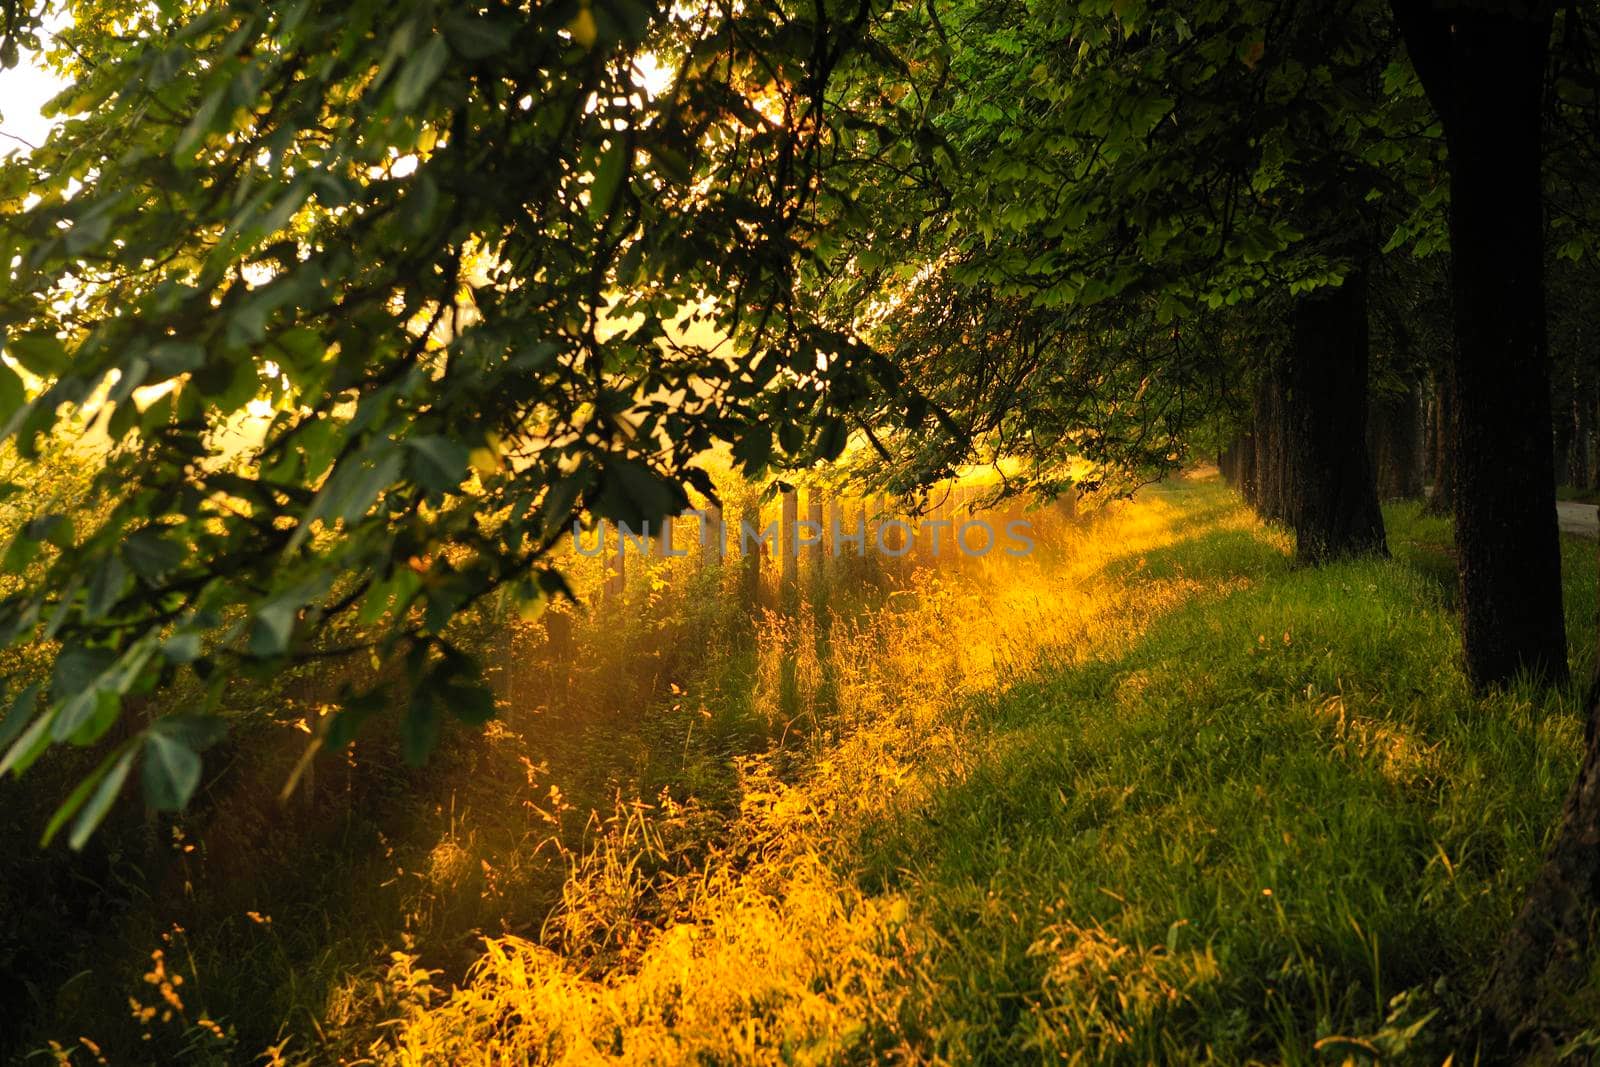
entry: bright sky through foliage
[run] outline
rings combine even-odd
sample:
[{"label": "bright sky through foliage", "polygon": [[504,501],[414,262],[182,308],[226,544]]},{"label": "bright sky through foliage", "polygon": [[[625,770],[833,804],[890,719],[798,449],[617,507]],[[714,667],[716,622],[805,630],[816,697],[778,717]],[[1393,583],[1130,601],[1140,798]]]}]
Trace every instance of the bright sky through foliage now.
[{"label": "bright sky through foliage", "polygon": [[13,150],[36,146],[46,138],[54,123],[40,114],[41,107],[65,88],[66,83],[45,67],[39,54],[23,49],[17,67],[0,72],[0,136],[0,156],[8,154]]}]

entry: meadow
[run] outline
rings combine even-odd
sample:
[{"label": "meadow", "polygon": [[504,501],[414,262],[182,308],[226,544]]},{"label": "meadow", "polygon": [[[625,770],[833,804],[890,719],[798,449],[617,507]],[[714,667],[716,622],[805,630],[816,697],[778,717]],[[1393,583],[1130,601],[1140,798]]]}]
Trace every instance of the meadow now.
[{"label": "meadow", "polygon": [[[45,780],[0,783],[8,873],[0,883],[0,973],[11,1022],[0,1050],[38,1062],[295,1063],[1394,1062],[1470,1061],[1470,1001],[1539,857],[1581,753],[1580,686],[1471,695],[1459,667],[1450,525],[1405,502],[1385,509],[1392,558],[1293,569],[1289,535],[1256,519],[1213,475],[1190,474],[1075,516],[1034,510],[1038,552],[922,565],[845,557],[749,595],[739,567],[651,560],[603,610],[528,621],[491,608],[465,624],[490,665],[502,708],[483,733],[450,729],[427,766],[407,769],[382,715],[344,752],[320,754],[286,799],[278,798],[338,680],[327,665],[238,687],[233,736],[208,757],[208,782],[189,812],[175,819],[121,810],[81,858],[33,846],[50,794]],[[1564,578],[1575,677],[1586,678],[1593,660],[1597,573],[1593,543],[1564,540]],[[1600,1048],[1600,1028],[1574,1038],[1571,1054]],[[1585,993],[1600,1018],[1600,980]]]}]

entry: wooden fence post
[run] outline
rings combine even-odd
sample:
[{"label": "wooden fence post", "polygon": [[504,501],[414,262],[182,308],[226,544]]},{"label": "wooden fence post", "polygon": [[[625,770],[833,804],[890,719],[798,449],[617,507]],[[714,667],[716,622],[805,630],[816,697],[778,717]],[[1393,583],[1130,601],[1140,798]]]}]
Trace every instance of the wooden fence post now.
[{"label": "wooden fence post", "polygon": [[701,520],[703,524],[700,531],[701,553],[700,558],[703,565],[713,565],[721,562],[726,550],[726,532],[723,527],[722,508],[716,504],[708,504]]},{"label": "wooden fence post", "polygon": [[603,600],[609,600],[619,598],[625,590],[626,572],[624,541],[619,527],[615,527],[616,543],[614,551],[608,556],[607,570],[608,574],[603,587]]},{"label": "wooden fence post", "polygon": [[[741,575],[744,602],[749,607],[755,607],[760,597],[762,559],[766,551],[765,541],[761,539],[761,513],[759,504],[754,504],[739,513],[740,526],[736,533],[736,550],[744,556],[741,562]],[[756,540],[753,545],[746,545],[745,526],[751,527]]]},{"label": "wooden fence post", "polygon": [[792,489],[782,493],[778,544],[781,558],[780,571],[783,586],[786,590],[792,586],[797,573],[798,555],[796,543],[796,527],[798,507],[797,495]]},{"label": "wooden fence post", "polygon": [[811,545],[809,554],[814,568],[822,567],[825,556],[827,541],[827,532],[825,524],[825,501],[821,491],[814,488],[808,492],[808,521],[812,524],[816,534],[816,541]]}]

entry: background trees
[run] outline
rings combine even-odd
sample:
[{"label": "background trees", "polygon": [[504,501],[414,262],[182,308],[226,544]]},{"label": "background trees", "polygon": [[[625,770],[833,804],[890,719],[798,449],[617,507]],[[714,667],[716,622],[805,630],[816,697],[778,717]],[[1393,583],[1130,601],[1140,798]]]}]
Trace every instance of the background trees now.
[{"label": "background trees", "polygon": [[1396,62],[1399,47],[1384,7],[1230,3],[1185,10],[1111,3],[1019,8],[957,4],[931,20],[917,47],[940,141],[906,164],[883,168],[867,192],[878,199],[836,289],[847,308],[890,307],[877,337],[920,380],[947,384],[949,409],[979,452],[995,446],[1040,459],[1035,485],[1050,490],[1063,481],[1063,448],[1096,467],[1088,481],[1126,483],[1180,462],[1195,441],[1234,420],[1253,378],[1262,511],[1293,526],[1307,562],[1384,549],[1365,441],[1368,332],[1364,278],[1391,229],[1416,209],[1402,145],[1427,108]]}]

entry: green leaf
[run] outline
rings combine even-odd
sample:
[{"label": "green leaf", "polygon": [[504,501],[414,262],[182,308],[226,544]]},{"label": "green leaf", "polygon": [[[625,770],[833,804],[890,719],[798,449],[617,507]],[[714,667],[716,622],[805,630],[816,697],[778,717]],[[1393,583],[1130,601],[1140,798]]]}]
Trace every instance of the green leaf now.
[{"label": "green leaf", "polygon": [[804,442],[804,436],[802,428],[793,421],[785,420],[778,425],[778,438],[780,446],[784,452],[792,456],[799,454]]},{"label": "green leaf", "polygon": [[356,693],[348,689],[340,695],[340,709],[327,719],[323,737],[325,746],[336,750],[345,746],[353,739],[361,724],[374,714],[391,705],[391,698],[386,686],[379,685],[363,693]]},{"label": "green leaf", "polygon": [[9,419],[26,401],[26,394],[20,376],[1,360],[0,363],[0,424]]},{"label": "green leaf", "polygon": [[122,546],[122,555],[134,572],[152,584],[158,581],[175,568],[183,561],[185,553],[181,545],[167,538],[157,528],[146,528],[126,538]]},{"label": "green leaf", "polygon": [[191,713],[179,713],[160,718],[151,725],[151,730],[174,738],[193,751],[201,753],[218,742],[226,735],[227,721],[219,715]]},{"label": "green leaf", "polygon": [[456,718],[479,726],[495,716],[496,706],[493,692],[483,681],[479,664],[474,658],[454,649],[448,649],[444,657],[422,681],[422,686],[432,691],[438,702]]},{"label": "green leaf", "polygon": [[200,368],[204,364],[205,348],[196,342],[170,340],[160,342],[151,348],[147,356],[153,375],[150,381],[154,384]]},{"label": "green leaf", "polygon": [[75,822],[68,840],[69,847],[75,851],[81,851],[94,831],[104,820],[127,778],[137,753],[133,743],[124,746],[121,754],[94,792]]},{"label": "green leaf", "polygon": [[541,507],[540,519],[543,530],[548,531],[565,524],[572,516],[574,507],[581,492],[588,485],[587,471],[574,472],[571,476],[559,479],[549,486]]},{"label": "green leaf", "polygon": [[175,142],[173,152],[175,159],[185,162],[211,131],[228,92],[228,85],[220,85],[207,94]]},{"label": "green leaf", "polygon": [[837,458],[843,451],[848,439],[848,432],[843,419],[837,416],[831,416],[826,420],[818,437],[817,452],[819,458],[826,461],[831,461]]},{"label": "green leaf", "polygon": [[282,591],[263,602],[256,610],[249,642],[249,649],[252,655],[264,658],[279,656],[288,651],[301,608],[326,590],[326,583],[316,579],[309,579]]},{"label": "green leaf", "polygon": [[67,649],[57,659],[52,685],[52,698],[61,702],[52,729],[52,739],[60,741],[70,738],[79,743],[85,743],[99,736],[115,717],[120,705],[120,697],[128,688],[148,655],[138,645],[121,654],[102,648],[85,648],[80,646]]},{"label": "green leaf", "polygon": [[28,724],[32,718],[36,709],[39,683],[35,682],[30,684],[21,691],[13,702],[4,720],[0,722],[0,750],[10,745]]},{"label": "green leaf", "polygon": [[120,556],[112,555],[105,558],[95,570],[89,583],[85,610],[89,619],[96,620],[102,618],[116,606],[127,588],[129,575]]},{"label": "green leaf", "polygon": [[[131,749],[125,752],[119,749],[108,756],[87,776],[81,780],[58,807],[46,825],[40,840],[40,847],[47,847],[61,827],[78,811],[107,774],[120,755],[131,755]],[[116,785],[122,785],[120,778]]]},{"label": "green leaf", "polygon": [[201,635],[195,631],[175,633],[165,640],[162,647],[163,654],[171,662],[181,664],[191,663],[199,659],[202,648]]},{"label": "green leaf", "polygon": [[435,435],[407,438],[405,444],[411,450],[410,465],[412,477],[425,488],[442,493],[454,491],[460,487],[469,463],[469,450],[463,445],[447,437]]},{"label": "green leaf", "polygon": [[124,743],[111,752],[89,775],[82,779],[56,810],[47,824],[40,841],[40,847],[47,847],[70,818],[83,807],[83,814],[75,825],[69,843],[74,850],[80,850],[94,829],[102,821],[123,784],[131,767],[136,750],[131,743]]},{"label": "green leaf", "polygon": [[69,360],[63,342],[52,333],[35,331],[10,338],[6,344],[6,351],[28,371],[38,377],[47,379],[56,377],[67,367]]},{"label": "green leaf", "polygon": [[396,106],[403,111],[413,110],[442,71],[449,57],[449,48],[444,37],[435,35],[405,62],[396,84],[395,95]]},{"label": "green leaf", "polygon": [[599,162],[589,192],[588,214],[592,221],[601,222],[609,213],[625,174],[628,151],[624,138],[618,135],[610,141]]},{"label": "green leaf", "polygon": [[756,476],[763,472],[770,462],[773,446],[771,432],[765,426],[755,426],[737,442],[732,451],[733,458],[748,476]]},{"label": "green leaf", "polygon": [[516,32],[516,24],[508,20],[480,16],[462,11],[448,11],[441,20],[452,51],[470,60],[481,59],[505,50],[510,47]]},{"label": "green leaf", "polygon": [[389,451],[373,462],[342,463],[330,483],[339,478],[336,490],[330,497],[330,514],[348,523],[357,521],[364,517],[381,492],[395,481],[400,472],[402,457],[398,451]]},{"label": "green leaf", "polygon": [[413,694],[400,725],[402,753],[407,763],[414,767],[422,765],[437,742],[442,716],[432,690],[426,687],[419,687]]},{"label": "green leaf", "polygon": [[10,772],[20,775],[37,759],[50,744],[50,729],[55,715],[47,713],[35,719],[22,735],[18,737],[0,760],[0,775]]},{"label": "green leaf", "polygon": [[28,536],[25,530],[17,532],[0,561],[0,571],[20,576],[38,556],[40,551],[40,541]]},{"label": "green leaf", "polygon": [[615,457],[606,462],[601,492],[593,507],[598,516],[626,524],[637,531],[646,522],[653,522],[667,515],[681,511],[685,505],[681,491],[665,481],[643,464],[630,459]]},{"label": "green leaf", "polygon": [[474,725],[481,725],[494,718],[497,709],[493,691],[487,685],[480,682],[466,683],[453,683],[440,689],[439,699],[456,719]]},{"label": "green leaf", "polygon": [[202,767],[201,757],[175,732],[152,728],[145,735],[142,777],[143,791],[147,804],[161,811],[178,811],[185,806],[200,782]]}]

